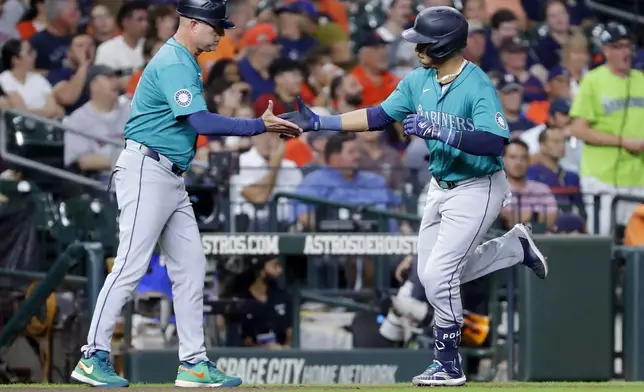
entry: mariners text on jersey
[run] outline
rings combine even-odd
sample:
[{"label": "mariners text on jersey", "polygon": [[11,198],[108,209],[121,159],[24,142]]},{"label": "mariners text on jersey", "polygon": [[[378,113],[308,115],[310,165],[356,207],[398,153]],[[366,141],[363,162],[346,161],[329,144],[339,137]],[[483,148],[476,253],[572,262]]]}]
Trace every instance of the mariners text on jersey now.
[{"label": "mariners text on jersey", "polygon": [[[495,88],[485,73],[477,66],[469,62],[455,80],[446,86],[441,86],[436,79],[436,71],[432,69],[418,68],[401,81],[395,91],[382,103],[382,107],[389,116],[400,122],[409,114],[420,114],[432,122],[453,130],[479,132],[488,132],[509,139],[509,128]],[[494,156],[475,156],[436,140],[425,140],[430,154],[430,164],[429,169],[434,177],[446,181],[460,181],[492,174],[503,169],[502,157]]]}]

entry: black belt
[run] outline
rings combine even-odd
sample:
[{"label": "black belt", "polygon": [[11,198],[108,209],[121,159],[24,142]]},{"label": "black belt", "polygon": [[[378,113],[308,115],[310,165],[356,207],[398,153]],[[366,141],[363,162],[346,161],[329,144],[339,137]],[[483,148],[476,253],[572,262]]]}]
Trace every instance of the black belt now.
[{"label": "black belt", "polygon": [[454,181],[450,181],[438,180],[437,182],[439,186],[440,187],[445,190],[451,190],[457,187],[460,183],[460,181],[458,182]]},{"label": "black belt", "polygon": [[[153,149],[146,146],[142,144],[140,144],[139,150],[146,156],[158,162],[160,162],[160,154]],[[172,173],[178,176],[181,176],[184,172],[183,170],[179,168],[176,164],[172,163],[172,167],[170,169]]]}]

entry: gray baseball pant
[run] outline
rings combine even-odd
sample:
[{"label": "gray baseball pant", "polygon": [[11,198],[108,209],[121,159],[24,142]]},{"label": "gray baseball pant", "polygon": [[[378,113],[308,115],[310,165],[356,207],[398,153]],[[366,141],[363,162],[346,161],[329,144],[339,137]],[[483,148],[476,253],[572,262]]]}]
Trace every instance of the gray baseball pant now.
[{"label": "gray baseball pant", "polygon": [[157,161],[143,154],[139,143],[128,140],[115,166],[114,183],[119,211],[119,244],[113,268],[107,277],[99,295],[89,331],[87,344],[81,348],[87,357],[97,350],[110,351],[110,345],[115,325],[125,303],[130,300],[141,278],[146,274],[151,256],[158,240],[163,257],[167,262],[167,270],[172,283],[174,305],[179,341],[179,360],[193,363],[208,359],[204,343],[203,320],[203,297],[206,261],[195,216],[182,178],[171,171],[172,163],[163,156]]},{"label": "gray baseball pant", "polygon": [[479,245],[489,229],[498,216],[509,193],[509,187],[504,171],[499,171],[492,175],[463,182],[455,188],[448,190],[441,188],[433,178],[430,185],[419,232],[417,273],[425,291],[427,299],[433,307],[435,324],[443,329],[463,324],[463,312],[460,293],[460,285],[474,280],[497,270],[515,265],[523,261],[523,250],[515,230],[510,230],[504,235]]}]

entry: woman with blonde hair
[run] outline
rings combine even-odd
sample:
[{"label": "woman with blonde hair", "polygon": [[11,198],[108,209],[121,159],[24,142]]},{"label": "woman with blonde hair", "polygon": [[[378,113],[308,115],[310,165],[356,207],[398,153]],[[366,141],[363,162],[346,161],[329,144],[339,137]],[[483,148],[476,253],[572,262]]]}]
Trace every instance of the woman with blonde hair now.
[{"label": "woman with blonde hair", "polygon": [[583,77],[588,71],[590,62],[589,45],[588,39],[582,33],[576,33],[571,36],[563,47],[562,52],[562,65],[569,71],[570,77],[570,86],[571,98],[574,98],[579,88],[579,85]]}]

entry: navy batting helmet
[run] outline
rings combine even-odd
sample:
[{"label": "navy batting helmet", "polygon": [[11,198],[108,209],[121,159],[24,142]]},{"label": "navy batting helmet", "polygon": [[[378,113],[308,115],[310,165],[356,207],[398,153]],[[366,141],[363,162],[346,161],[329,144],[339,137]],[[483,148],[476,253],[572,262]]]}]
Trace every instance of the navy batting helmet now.
[{"label": "navy batting helmet", "polygon": [[468,34],[468,24],[466,20],[460,12],[452,7],[444,6],[428,7],[420,12],[416,18],[413,27],[406,30],[402,33],[403,38],[409,42],[419,44],[428,44],[426,53],[430,58],[440,59],[448,57],[466,47]]},{"label": "navy batting helmet", "polygon": [[190,19],[197,20],[213,27],[225,29],[231,29],[236,28],[234,24],[228,20],[226,13],[226,0],[179,0],[177,11],[180,15]]}]

